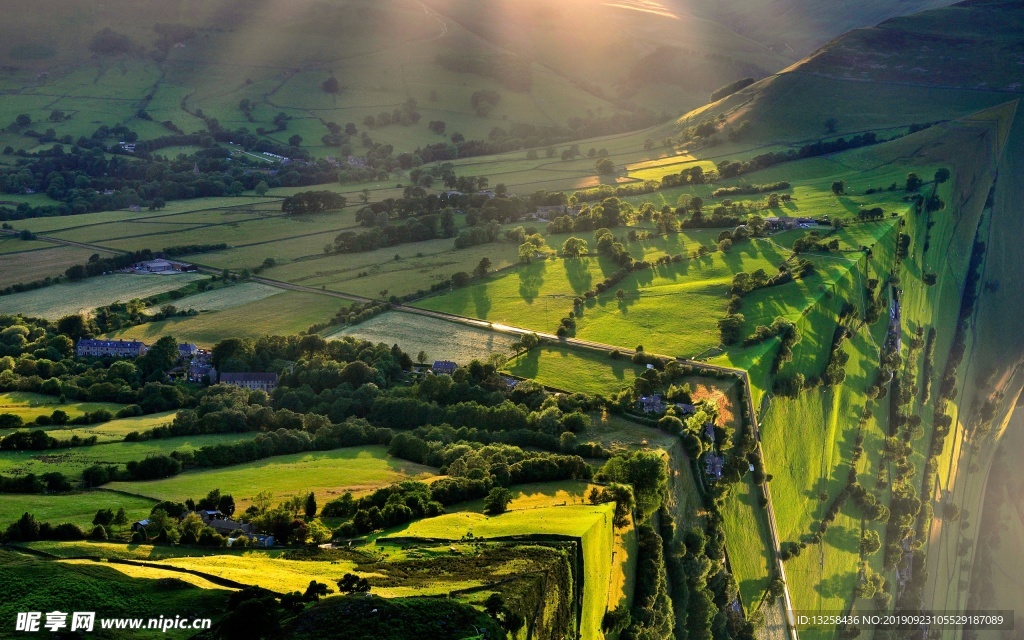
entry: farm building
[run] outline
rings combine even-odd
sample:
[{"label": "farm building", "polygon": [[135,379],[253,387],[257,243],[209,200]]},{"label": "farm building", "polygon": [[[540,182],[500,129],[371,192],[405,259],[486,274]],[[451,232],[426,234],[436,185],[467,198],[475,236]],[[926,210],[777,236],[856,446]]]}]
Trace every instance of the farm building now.
[{"label": "farm building", "polygon": [[219,383],[228,384],[252,390],[261,390],[269,393],[276,388],[278,380],[278,375],[274,373],[257,372],[259,373],[221,373],[219,377]]},{"label": "farm building", "polygon": [[721,480],[724,461],[724,458],[714,453],[709,453],[706,457],[706,474],[710,480]]},{"label": "farm building", "polygon": [[696,412],[696,408],[695,405],[683,403],[677,403],[675,406],[678,412],[684,415],[690,415]]},{"label": "farm building", "polygon": [[435,361],[431,368],[431,372],[438,375],[443,374],[452,375],[458,367],[457,363],[450,361]]},{"label": "farm building", "polygon": [[134,265],[134,269],[138,272],[168,274],[179,272],[193,272],[199,269],[192,264],[158,258],[157,259],[141,262]]},{"label": "farm building", "polygon": [[81,357],[138,357],[145,354],[148,350],[148,346],[142,342],[134,340],[112,340],[80,339],[76,346],[76,356]]},{"label": "farm building", "polygon": [[180,357],[187,360],[192,358],[199,354],[201,350],[198,346],[192,343],[181,343],[179,346],[179,351]]},{"label": "farm building", "polygon": [[654,394],[649,396],[641,396],[638,402],[638,408],[645,413],[661,413],[665,411],[666,407],[659,394]]},{"label": "farm building", "polygon": [[773,231],[791,229],[796,228],[799,224],[796,219],[790,218],[782,218],[772,216],[774,217],[766,217],[765,222],[766,228]]},{"label": "farm building", "polygon": [[149,519],[145,519],[132,523],[131,528],[132,532],[144,531],[149,524]]},{"label": "farm building", "polygon": [[247,535],[251,535],[253,531],[252,525],[232,520],[218,510],[207,510],[198,512],[204,523],[212,528],[219,534],[226,535],[239,531]]}]

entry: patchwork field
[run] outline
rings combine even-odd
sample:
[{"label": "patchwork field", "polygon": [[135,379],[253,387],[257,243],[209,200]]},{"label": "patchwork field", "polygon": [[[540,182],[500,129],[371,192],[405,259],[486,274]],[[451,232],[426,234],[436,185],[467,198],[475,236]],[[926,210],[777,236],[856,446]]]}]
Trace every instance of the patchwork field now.
[{"label": "patchwork field", "polygon": [[269,490],[277,501],[313,492],[321,505],[347,491],[357,494],[367,493],[376,488],[406,479],[427,479],[437,474],[435,469],[388,456],[384,447],[372,446],[301,453],[274,457],[224,468],[188,472],[166,479],[143,482],[117,482],[109,484],[109,488],[163,500],[182,501],[189,497],[203,495],[215,488],[233,495],[240,510],[250,505],[258,490]]},{"label": "patchwork field", "polygon": [[[174,418],[176,412],[170,411],[161,413],[112,420],[107,422],[83,426],[55,426],[37,427],[29,424],[25,429],[43,429],[52,437],[60,439],[67,439],[77,436],[84,438],[96,435],[98,443],[118,442],[123,440],[128,433],[135,432],[143,433],[157,427],[169,424]],[[101,403],[80,403],[79,407],[104,406],[117,406]],[[55,405],[37,405],[34,409],[46,408]],[[0,435],[6,435],[13,430],[0,430]],[[0,407],[0,413],[9,413],[8,408]],[[66,411],[63,407],[68,405],[56,405]],[[44,411],[44,415],[50,415]]]},{"label": "patchwork field", "polygon": [[642,368],[632,363],[628,357],[613,359],[601,353],[571,349],[553,345],[546,345],[520,355],[509,361],[505,370],[518,377],[529,378],[550,387],[569,391],[603,395],[607,397],[631,385],[636,376],[642,373]]},{"label": "patchwork field", "polygon": [[546,534],[577,537],[582,540],[584,563],[587,579],[584,583],[583,610],[580,631],[581,637],[597,637],[608,600],[608,589],[612,551],[614,546],[612,520],[613,504],[595,506],[542,507],[490,517],[475,513],[454,513],[415,522],[400,529],[396,535],[436,539],[459,540],[470,534],[476,539],[498,538],[523,534]]},{"label": "patchwork field", "polygon": [[116,302],[125,302],[139,298],[144,298],[180,288],[190,283],[208,277],[198,273],[177,273],[173,275],[144,275],[116,273],[87,279],[79,282],[67,282],[36,290],[8,295],[2,299],[4,311],[8,313],[19,313],[27,316],[43,318],[54,321],[71,314],[87,314],[96,308]]},{"label": "patchwork field", "polygon": [[28,494],[6,495],[0,502],[0,527],[5,528],[27,512],[32,513],[39,521],[47,521],[55,524],[69,522],[90,530],[97,510],[109,508],[115,512],[120,508],[124,508],[130,521],[134,521],[147,517],[156,501],[151,499],[100,489],[76,493],[54,495]]},{"label": "patchwork field", "polygon": [[264,300],[257,300],[236,306],[191,317],[177,318],[149,323],[112,333],[109,337],[123,339],[137,339],[150,343],[165,335],[171,335],[180,341],[189,341],[204,347],[211,347],[221,340],[230,337],[260,337],[266,335],[289,335],[305,331],[311,324],[326,322],[343,306],[347,306],[347,302],[336,298],[308,293],[288,291]]},{"label": "patchwork field", "polygon": [[421,351],[427,353],[427,360],[449,360],[461,363],[467,363],[475,359],[484,360],[492,353],[508,354],[516,338],[509,335],[420,315],[398,312],[387,312],[360,324],[327,334],[328,339],[349,336],[375,343],[398,344],[401,349],[414,357]]},{"label": "patchwork field", "polygon": [[78,247],[64,246],[55,246],[51,248],[21,253],[6,253],[0,254],[0,286],[4,287],[15,284],[32,282],[46,278],[63,275],[66,269],[74,265],[86,263],[94,251]]},{"label": "patchwork field", "polygon": [[78,480],[83,469],[95,464],[122,465],[130,461],[136,461],[152,455],[167,455],[174,451],[190,451],[206,446],[237,443],[253,438],[255,434],[225,434],[170,438],[138,442],[116,442],[57,450],[53,453],[28,451],[0,451],[0,473],[7,475],[41,474],[51,472],[62,472],[72,481]]},{"label": "patchwork field", "polygon": [[102,409],[115,413],[125,406],[113,403],[85,402],[69,402],[61,403],[59,399],[53,396],[28,392],[9,392],[0,394],[0,413],[6,413],[20,416],[25,423],[33,422],[38,416],[49,416],[56,410],[64,411],[71,419]]}]

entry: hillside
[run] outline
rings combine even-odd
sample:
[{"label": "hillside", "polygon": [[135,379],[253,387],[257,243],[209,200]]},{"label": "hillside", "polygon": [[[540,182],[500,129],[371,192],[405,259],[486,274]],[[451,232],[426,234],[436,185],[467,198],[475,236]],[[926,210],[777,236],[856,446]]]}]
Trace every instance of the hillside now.
[{"label": "hillside", "polygon": [[[907,218],[909,254],[892,274],[902,300],[903,351],[892,403],[875,401],[847,383],[842,391],[813,393],[794,400],[772,397],[765,420],[767,467],[785,460],[790,469],[778,471],[775,490],[806,489],[811,477],[800,475],[820,467],[817,452],[798,464],[784,441],[771,442],[770,433],[797,425],[816,432],[820,423],[853,430],[838,439],[833,462],[812,473],[839,490],[855,434],[877,421],[884,434],[899,436],[909,416],[920,417],[924,432],[909,436],[912,483],[927,509],[913,519],[920,550],[914,554],[913,572],[927,576],[926,582],[899,582],[896,592],[906,605],[935,609],[960,610],[992,588],[990,569],[971,570],[982,504],[993,454],[1014,443],[1000,444],[1024,385],[1021,369],[1021,319],[1014,310],[1018,292],[1005,284],[1022,279],[1017,239],[1023,230],[1016,204],[1024,194],[1018,181],[1006,177],[1019,174],[1024,142],[1024,124],[1019,111],[1022,14],[1018,3],[977,0],[892,20],[839,37],[805,60],[730,97],[680,119],[679,128],[692,126],[721,111],[729,123],[750,122],[750,137],[765,145],[791,145],[870,131],[880,135],[905,134],[909,126],[943,123],[892,142],[833,157],[844,167],[898,166],[927,175],[942,165],[953,171],[947,192],[937,187],[942,209]],[[843,592],[828,580],[837,568],[849,565],[834,558],[842,544],[836,536],[818,552],[791,561],[790,580],[798,606],[821,607]],[[788,512],[785,500],[778,509],[789,527],[805,517],[813,527],[827,505]],[[915,332],[929,334],[935,361],[906,344]],[[725,143],[724,148],[751,157],[750,144]],[[841,515],[831,530],[857,527]],[[872,416],[858,428],[857,415],[865,405]],[[861,474],[878,472],[869,455]],[[978,561],[987,568],[993,557],[990,551]],[[802,342],[797,344],[794,362],[799,362]],[[808,538],[798,530],[786,535]],[[952,513],[973,514],[953,519]]]}]

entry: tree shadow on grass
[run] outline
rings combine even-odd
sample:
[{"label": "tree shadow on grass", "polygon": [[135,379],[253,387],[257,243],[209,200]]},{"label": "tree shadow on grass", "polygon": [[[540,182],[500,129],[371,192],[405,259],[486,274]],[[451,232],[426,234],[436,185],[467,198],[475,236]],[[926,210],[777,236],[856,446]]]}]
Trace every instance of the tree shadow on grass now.
[{"label": "tree shadow on grass", "polygon": [[518,272],[520,280],[519,292],[524,301],[531,303],[536,299],[543,284],[546,270],[546,261],[535,261],[521,268]]},{"label": "tree shadow on grass", "polygon": [[509,371],[513,374],[520,377],[534,379],[537,375],[539,371],[540,349],[533,349],[528,352],[517,357],[509,367]]},{"label": "tree shadow on grass", "polygon": [[579,259],[566,259],[562,261],[566,272],[566,276],[573,292],[579,294],[591,289],[592,283],[592,274],[589,269],[590,258],[581,258]]},{"label": "tree shadow on grass", "polygon": [[[823,598],[847,598],[850,594],[850,586],[847,575],[842,574],[833,574],[819,582],[814,588]],[[815,548],[815,555],[819,552]],[[810,551],[811,547],[807,549]]]},{"label": "tree shadow on grass", "polygon": [[486,320],[491,307],[491,300],[486,286],[473,286],[471,293],[475,307],[476,317]]}]

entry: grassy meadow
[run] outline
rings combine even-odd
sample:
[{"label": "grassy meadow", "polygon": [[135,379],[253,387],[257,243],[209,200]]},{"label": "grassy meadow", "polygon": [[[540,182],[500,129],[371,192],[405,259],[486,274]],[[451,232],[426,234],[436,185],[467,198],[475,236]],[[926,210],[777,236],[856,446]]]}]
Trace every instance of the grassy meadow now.
[{"label": "grassy meadow", "polygon": [[148,323],[112,333],[107,337],[121,339],[136,339],[151,343],[165,335],[171,335],[180,341],[188,341],[208,348],[229,337],[247,337],[256,338],[266,335],[290,335],[305,331],[310,325],[328,321],[343,306],[347,306],[347,302],[336,298],[303,292],[286,291],[265,299],[247,301],[243,298],[235,300],[244,304],[189,317],[183,317]]},{"label": "grassy meadow", "polygon": [[56,410],[64,411],[72,419],[104,408],[114,414],[124,406],[114,403],[86,402],[60,402],[59,398],[37,393],[12,391],[0,394],[0,412],[20,416],[25,423],[33,422],[38,416],[49,416]]},{"label": "grassy meadow", "polygon": [[50,287],[4,296],[3,303],[5,312],[14,313],[55,321],[67,315],[91,313],[95,308],[118,302],[125,302],[139,298],[145,298],[180,288],[191,282],[201,280],[208,277],[198,273],[176,273],[172,275],[147,275],[115,273],[109,275],[90,278],[77,282],[65,282]]},{"label": "grassy meadow", "polygon": [[107,486],[112,489],[157,499],[182,501],[190,497],[204,495],[214,488],[233,495],[240,510],[246,508],[260,490],[269,490],[277,501],[312,492],[317,496],[318,503],[322,505],[348,491],[358,494],[365,494],[379,487],[406,479],[427,479],[437,474],[435,469],[388,456],[384,447],[372,446],[300,453],[273,457],[229,467],[191,471],[170,478],[141,482],[114,482]]},{"label": "grassy meadow", "polygon": [[398,344],[402,350],[414,357],[421,351],[427,353],[427,360],[449,360],[465,364],[475,359],[484,360],[492,353],[509,354],[515,338],[510,335],[469,326],[421,315],[392,311],[375,317],[362,323],[327,334],[328,339],[349,336],[375,343]]},{"label": "grassy meadow", "polygon": [[492,517],[470,512],[454,513],[414,522],[398,530],[397,536],[458,540],[470,534],[476,539],[498,538],[523,534],[546,534],[576,537],[582,541],[585,573],[588,579],[584,582],[583,613],[580,630],[581,637],[598,637],[601,621],[607,606],[612,553],[614,542],[612,519],[613,505],[546,507],[510,512]]},{"label": "grassy meadow", "polygon": [[123,465],[130,461],[136,461],[152,455],[167,455],[174,451],[190,451],[206,446],[237,443],[256,437],[253,433],[241,434],[223,434],[179,437],[137,442],[115,442],[41,452],[31,451],[0,451],[0,473],[7,475],[41,474],[51,472],[63,472],[72,482],[80,479],[82,470],[95,464]]}]

